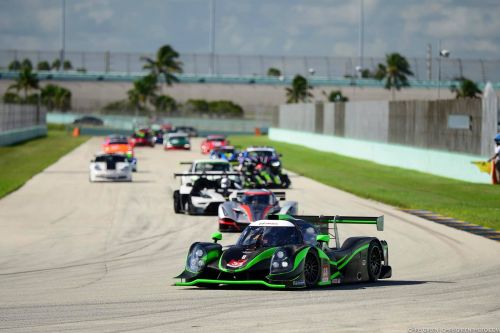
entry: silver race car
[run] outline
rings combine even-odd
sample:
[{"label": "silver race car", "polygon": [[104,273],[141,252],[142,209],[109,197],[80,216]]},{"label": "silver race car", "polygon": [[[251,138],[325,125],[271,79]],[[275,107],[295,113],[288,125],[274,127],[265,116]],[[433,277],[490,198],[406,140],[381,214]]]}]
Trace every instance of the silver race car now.
[{"label": "silver race car", "polygon": [[90,173],[89,178],[90,182],[103,181],[123,181],[132,182],[132,167],[125,155],[121,154],[107,154],[105,153],[96,155],[95,159],[91,160],[89,168]]},{"label": "silver race car", "polygon": [[[285,192],[275,192],[265,189],[251,189],[253,190],[235,191],[229,196],[229,201],[220,205],[218,210],[219,226],[219,231],[241,231],[252,222],[266,219],[268,215],[277,214],[283,214],[292,215],[297,213],[299,204],[295,201],[285,201]],[[280,206],[279,201],[284,201]]]}]

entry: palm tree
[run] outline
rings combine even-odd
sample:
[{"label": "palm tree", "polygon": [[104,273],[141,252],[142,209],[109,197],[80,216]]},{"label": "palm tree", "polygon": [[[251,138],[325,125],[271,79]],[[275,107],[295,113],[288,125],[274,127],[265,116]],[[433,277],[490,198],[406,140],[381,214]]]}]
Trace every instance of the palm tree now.
[{"label": "palm tree", "polygon": [[46,106],[49,111],[56,109],[62,111],[66,111],[71,109],[71,91],[63,87],[52,84],[49,84],[42,88],[41,93],[41,100],[42,104]]},{"label": "palm tree", "polygon": [[326,92],[323,91],[323,94],[328,97],[327,98],[329,102],[345,102],[349,101],[349,98],[343,95],[341,91],[339,90],[332,90],[327,96]]},{"label": "palm tree", "polygon": [[31,61],[27,58],[26,58],[22,61],[21,66],[21,68],[29,68],[31,71],[33,68],[33,66]]},{"label": "palm tree", "polygon": [[279,69],[272,67],[270,68],[269,68],[267,72],[267,76],[269,76],[280,77],[281,75],[281,71]]},{"label": "palm tree", "polygon": [[51,69],[59,70],[61,66],[61,62],[60,59],[56,58],[52,63],[51,65]]},{"label": "palm tree", "polygon": [[37,64],[37,70],[40,71],[49,71],[50,69],[50,64],[46,61],[42,61]]},{"label": "palm tree", "polygon": [[17,60],[13,60],[8,66],[8,70],[11,71],[19,71],[21,68],[22,67],[20,62]]},{"label": "palm tree", "polygon": [[307,79],[300,75],[296,75],[292,82],[292,86],[286,88],[287,103],[293,103],[306,102],[312,95],[310,91],[312,89],[308,83]]},{"label": "palm tree", "polygon": [[32,69],[25,67],[20,71],[16,82],[8,87],[8,90],[14,89],[18,92],[23,89],[24,93],[24,99],[26,102],[28,98],[28,94],[31,89],[39,89],[38,85],[39,81],[36,74],[32,73]]},{"label": "palm tree", "polygon": [[151,75],[152,73],[156,79],[157,78],[162,75],[166,85],[169,86],[174,82],[178,82],[178,78],[173,74],[178,73],[182,73],[182,62],[178,61],[179,53],[173,49],[170,45],[165,45],[158,49],[156,54],[156,58],[154,59],[147,57],[142,57],[141,60],[145,61],[143,68],[149,70]]},{"label": "palm tree", "polygon": [[65,60],[63,64],[63,69],[66,70],[64,71],[69,70],[73,69],[72,63],[69,60]]},{"label": "palm tree", "polygon": [[478,87],[476,83],[466,78],[462,77],[463,78],[459,78],[460,83],[458,87],[454,86],[450,88],[452,92],[456,94],[456,98],[480,98],[480,96],[477,96],[482,94],[482,92]]},{"label": "palm tree", "polygon": [[395,90],[399,90],[403,87],[409,86],[407,76],[412,76],[413,72],[410,70],[410,66],[406,58],[398,53],[392,53],[386,55],[386,65],[379,64],[376,75],[376,77],[385,79],[385,88],[391,90],[392,94],[392,99],[395,100]]},{"label": "palm tree", "polygon": [[129,100],[136,108],[136,111],[141,110],[147,110],[147,105],[148,101],[152,102],[156,96],[157,85],[156,87],[157,78],[156,75],[150,74],[138,80],[134,81],[132,89],[127,92]]}]

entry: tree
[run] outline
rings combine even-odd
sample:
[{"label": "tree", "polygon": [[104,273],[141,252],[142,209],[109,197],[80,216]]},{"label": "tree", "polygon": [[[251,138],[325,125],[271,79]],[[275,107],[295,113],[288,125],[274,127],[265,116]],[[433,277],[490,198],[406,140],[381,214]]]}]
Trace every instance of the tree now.
[{"label": "tree", "polygon": [[71,95],[72,97],[71,91],[63,87],[53,84],[49,84],[42,88],[41,93],[41,100],[42,104],[46,106],[49,111],[55,110],[66,111],[71,109]]},{"label": "tree", "polygon": [[413,72],[410,70],[410,66],[406,58],[398,53],[392,53],[386,55],[386,65],[379,64],[376,76],[385,79],[385,89],[391,90],[393,99],[395,98],[395,90],[399,90],[403,87],[409,86],[407,76],[412,76]]},{"label": "tree", "polygon": [[231,101],[225,100],[221,100],[217,101],[212,101],[208,103],[209,113],[222,116],[233,117],[241,117],[243,114],[243,110],[241,106]]},{"label": "tree", "polygon": [[46,61],[42,61],[37,64],[37,70],[42,71],[49,71],[50,69],[50,64]]},{"label": "tree", "polygon": [[482,92],[478,87],[476,83],[466,78],[463,77],[458,79],[460,82],[458,87],[454,86],[453,85],[450,89],[451,91],[456,94],[456,98],[480,98],[480,96],[477,96],[482,94]]},{"label": "tree", "polygon": [[24,69],[22,68],[27,68],[31,70],[33,69],[33,66],[31,61],[27,58],[25,58],[21,63],[21,68]]},{"label": "tree", "polygon": [[51,69],[59,70],[61,66],[61,62],[60,59],[56,58],[58,59],[53,60],[52,64],[51,65]]},{"label": "tree", "polygon": [[2,100],[3,100],[4,103],[15,104],[21,103],[22,101],[22,100],[18,94],[7,91],[3,96]]},{"label": "tree", "polygon": [[8,66],[8,70],[11,71],[19,71],[21,68],[22,67],[20,62],[17,60],[13,60]]},{"label": "tree", "polygon": [[200,99],[190,99],[185,103],[184,108],[187,113],[205,113],[205,114],[209,113],[209,104],[206,100]]},{"label": "tree", "polygon": [[279,69],[272,67],[270,68],[269,68],[267,72],[267,76],[280,77],[281,75],[281,71]]},{"label": "tree", "polygon": [[152,75],[156,78],[163,76],[166,85],[169,86],[173,83],[178,82],[178,78],[175,75],[175,73],[182,73],[182,62],[178,61],[179,53],[173,49],[170,45],[165,45],[158,49],[156,54],[156,58],[154,59],[147,57],[142,57],[141,60],[145,61],[143,68],[149,70]]},{"label": "tree", "polygon": [[27,67],[21,69],[16,80],[16,82],[8,87],[8,91],[14,89],[18,92],[22,90],[24,91],[24,100],[27,101],[28,99],[28,93],[33,89],[39,89],[38,85],[39,81],[36,74],[32,73],[31,69]]},{"label": "tree", "polygon": [[161,95],[154,98],[153,103],[156,109],[156,111],[165,112],[171,113],[177,110],[177,103],[174,98],[168,95]]},{"label": "tree", "polygon": [[293,103],[306,102],[312,95],[310,92],[311,88],[308,83],[306,78],[300,75],[296,75],[292,82],[292,86],[286,88],[287,103]]},{"label": "tree", "polygon": [[332,90],[327,96],[325,92],[323,92],[323,94],[328,97],[327,98],[329,102],[345,102],[349,101],[348,97],[344,96],[340,90]]},{"label": "tree", "polygon": [[156,87],[157,78],[154,74],[149,74],[138,80],[134,81],[132,89],[127,92],[130,103],[136,107],[136,110],[147,110],[147,104],[153,100],[156,96],[157,85]]},{"label": "tree", "polygon": [[73,69],[73,67],[70,61],[69,60],[65,60],[63,64],[63,70],[69,70]]}]

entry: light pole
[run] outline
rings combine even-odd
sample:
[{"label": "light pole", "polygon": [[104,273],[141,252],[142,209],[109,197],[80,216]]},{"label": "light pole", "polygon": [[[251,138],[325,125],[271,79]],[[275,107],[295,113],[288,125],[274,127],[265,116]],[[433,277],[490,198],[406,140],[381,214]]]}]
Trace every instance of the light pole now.
[{"label": "light pole", "polygon": [[215,0],[210,0],[210,21],[209,42],[210,55],[209,68],[209,74],[214,75],[215,73],[215,23],[216,5]]},{"label": "light pole", "polygon": [[60,66],[59,70],[62,71],[64,70],[65,52],[65,12],[66,2],[65,0],[61,0],[61,41],[60,62]]},{"label": "light pole", "polygon": [[359,29],[359,65],[362,69],[363,68],[364,48],[364,0],[360,0],[360,11],[359,16],[360,14]]},{"label": "light pole", "polygon": [[450,54],[450,51],[445,49],[441,49],[440,47],[438,67],[438,100],[440,100],[440,95],[441,77],[441,64],[442,58],[449,58]]},{"label": "light pole", "polygon": [[[315,73],[315,69],[313,68],[309,68],[308,70],[309,76],[307,80],[306,91],[306,97],[308,100],[309,88],[310,86],[309,81]],[[314,94],[312,94],[312,97],[314,103]],[[312,85],[311,88],[313,89]]]}]

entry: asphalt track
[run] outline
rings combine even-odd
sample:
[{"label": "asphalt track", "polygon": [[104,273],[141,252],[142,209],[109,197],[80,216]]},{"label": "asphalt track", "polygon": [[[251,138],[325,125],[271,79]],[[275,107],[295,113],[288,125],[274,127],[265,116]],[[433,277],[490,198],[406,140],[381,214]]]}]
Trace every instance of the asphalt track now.
[{"label": "asphalt track", "polygon": [[[215,217],[194,217],[173,214],[171,194],[176,185],[171,173],[184,169],[178,162],[199,157],[197,149],[193,152],[164,152],[159,148],[138,148],[139,170],[132,183],[110,183],[92,184],[88,182],[88,162],[101,143],[99,139],[92,139],[29,181],[24,187],[0,201],[0,330],[12,332],[50,332],[65,331],[112,332],[142,331],[153,332],[352,332],[364,331],[406,332],[411,328],[500,328],[500,243],[412,216],[385,205],[356,197],[299,176],[292,177],[294,188],[288,192],[288,199],[299,201],[300,212],[305,214],[386,215],[386,232],[377,232],[375,226],[341,226],[341,238],[356,234],[375,235],[388,241],[394,278],[373,284],[357,284],[302,291],[280,291],[257,288],[224,288],[216,290],[172,286],[175,275],[182,271],[188,246],[195,240],[208,240],[217,227]],[[225,233],[222,244],[232,244],[238,235]]]}]

